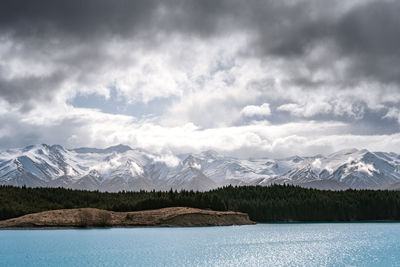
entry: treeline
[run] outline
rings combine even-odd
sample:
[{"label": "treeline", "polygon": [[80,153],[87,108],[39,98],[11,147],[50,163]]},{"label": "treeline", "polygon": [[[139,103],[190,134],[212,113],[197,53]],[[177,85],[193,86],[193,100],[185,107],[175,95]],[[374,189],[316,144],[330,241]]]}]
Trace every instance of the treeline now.
[{"label": "treeline", "polygon": [[55,209],[64,209],[88,207],[117,211],[132,211],[177,206],[183,206],[206,209],[239,211],[248,213],[251,219],[258,222],[303,221],[351,221],[374,220],[400,220],[400,192],[390,191],[357,190],[337,191],[324,191],[288,185],[273,185],[268,187],[254,186],[233,187],[229,186],[206,192],[182,191],[178,192],[171,190],[167,192],[151,191],[109,193],[105,192],[75,190],[60,188],[33,188],[5,186],[0,186],[0,220],[11,218],[31,213]]}]

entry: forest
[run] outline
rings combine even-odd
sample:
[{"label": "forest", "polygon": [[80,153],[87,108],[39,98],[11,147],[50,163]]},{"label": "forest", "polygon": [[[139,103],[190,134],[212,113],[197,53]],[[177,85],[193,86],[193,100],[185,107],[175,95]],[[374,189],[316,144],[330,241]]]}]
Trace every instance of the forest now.
[{"label": "forest", "polygon": [[185,191],[149,191],[108,193],[108,192],[74,190],[62,188],[36,188],[5,186],[0,186],[0,220],[21,216],[26,214],[48,210],[90,207],[115,211],[133,211],[176,206],[183,206],[224,211],[228,210],[248,213],[251,220],[258,222],[307,222],[400,220],[400,192],[394,191],[361,190],[329,191],[302,188],[298,186],[286,185],[272,185],[267,187],[255,186],[229,186],[205,192]]}]

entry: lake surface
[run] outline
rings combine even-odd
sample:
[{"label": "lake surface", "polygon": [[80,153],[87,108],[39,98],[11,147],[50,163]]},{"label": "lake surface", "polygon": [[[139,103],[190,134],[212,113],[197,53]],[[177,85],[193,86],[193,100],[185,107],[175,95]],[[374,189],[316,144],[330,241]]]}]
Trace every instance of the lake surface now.
[{"label": "lake surface", "polygon": [[184,228],[137,228],[70,230],[0,230],[0,266],[285,266],[289,265],[304,266],[400,266],[400,223],[340,223],[302,224],[262,224],[246,226]]}]

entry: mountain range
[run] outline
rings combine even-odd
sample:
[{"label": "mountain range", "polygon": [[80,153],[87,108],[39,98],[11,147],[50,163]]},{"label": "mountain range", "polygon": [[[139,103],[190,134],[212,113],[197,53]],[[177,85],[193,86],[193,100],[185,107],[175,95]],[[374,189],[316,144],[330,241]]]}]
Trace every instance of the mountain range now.
[{"label": "mountain range", "polygon": [[400,155],[395,153],[379,152],[371,152],[364,149],[360,150],[356,149],[343,150],[329,155],[318,155],[310,157],[295,156],[279,159],[260,158],[240,159],[221,155],[214,151],[207,151],[197,154],[168,155],[152,153],[144,150],[123,145],[118,145],[104,149],[88,148],[67,149],[59,145],[33,145],[18,149],[0,150],[0,185],[7,185],[35,187],[62,187],[75,189],[107,191],[111,192],[122,191],[183,189],[204,191],[227,185],[257,185],[266,186],[272,184],[291,184],[311,188],[334,190],[355,189],[400,189]]}]

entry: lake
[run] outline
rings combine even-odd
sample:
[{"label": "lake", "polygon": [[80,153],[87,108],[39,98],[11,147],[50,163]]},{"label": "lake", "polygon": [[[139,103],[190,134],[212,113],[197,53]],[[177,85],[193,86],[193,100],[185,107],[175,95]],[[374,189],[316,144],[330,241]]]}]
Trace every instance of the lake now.
[{"label": "lake", "polygon": [[304,266],[336,266],[340,265],[361,266],[400,266],[400,223],[294,223],[290,224],[263,224],[244,226],[181,228],[132,228],[49,230],[0,230],[0,266],[285,266],[289,265]]}]

